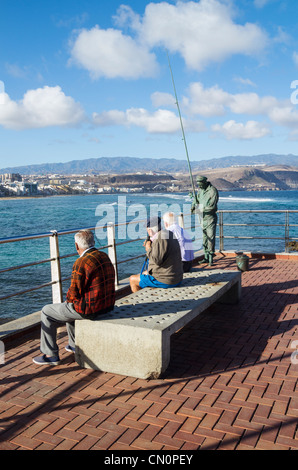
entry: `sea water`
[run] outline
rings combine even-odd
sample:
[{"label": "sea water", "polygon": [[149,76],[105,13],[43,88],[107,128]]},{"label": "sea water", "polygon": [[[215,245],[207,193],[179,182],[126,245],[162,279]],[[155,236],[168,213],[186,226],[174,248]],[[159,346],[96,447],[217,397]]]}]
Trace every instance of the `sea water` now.
[{"label": "sea water", "polygon": [[[140,272],[144,259],[130,259],[144,252],[143,243],[146,233],[144,221],[148,215],[161,215],[168,210],[184,214],[185,225],[194,242],[194,249],[199,250],[202,246],[202,233],[197,216],[190,216],[191,202],[187,194],[177,193],[134,193],[122,194],[113,194],[59,196],[40,198],[8,199],[0,198],[1,239],[14,237],[49,233],[54,230],[59,232],[94,227],[96,236],[96,247],[102,249],[107,243],[106,226],[107,222],[120,223],[116,230],[116,240],[121,243],[117,248],[117,252],[119,279],[123,279],[134,273]],[[236,251],[285,252],[285,213],[248,212],[250,213],[232,212],[223,214],[224,222],[224,249]],[[298,191],[240,192],[220,192],[218,209],[224,211],[255,211],[298,210]],[[0,271],[9,267],[23,265],[50,258],[49,241],[48,237],[39,239],[0,244]],[[51,281],[50,262],[15,270],[0,273],[1,290],[0,297],[6,296],[44,284]],[[0,301],[0,319],[17,318],[39,310],[47,303],[52,303],[51,286]],[[61,259],[62,278],[69,278],[73,263],[77,257],[74,242],[74,233],[59,236],[60,256],[71,254],[75,256]],[[298,214],[289,214],[290,238],[298,238]],[[63,282],[64,299],[70,283],[68,279]],[[215,246],[219,249],[219,238]],[[217,238],[220,231],[217,227]]]}]

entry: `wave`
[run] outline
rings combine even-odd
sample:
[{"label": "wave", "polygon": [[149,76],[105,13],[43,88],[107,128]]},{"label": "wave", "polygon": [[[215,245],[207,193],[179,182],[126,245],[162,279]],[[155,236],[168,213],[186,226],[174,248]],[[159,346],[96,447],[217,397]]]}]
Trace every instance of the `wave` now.
[{"label": "wave", "polygon": [[265,198],[247,197],[236,197],[230,196],[228,197],[219,197],[220,202],[221,201],[234,202],[274,202],[274,199],[269,198]]},{"label": "wave", "polygon": [[154,198],[160,197],[158,198],[162,197],[170,199],[176,199],[180,200],[186,198],[184,197],[186,196],[177,194],[161,193],[144,193],[142,194],[137,195],[139,196],[143,196],[141,195],[148,197],[156,197]]}]

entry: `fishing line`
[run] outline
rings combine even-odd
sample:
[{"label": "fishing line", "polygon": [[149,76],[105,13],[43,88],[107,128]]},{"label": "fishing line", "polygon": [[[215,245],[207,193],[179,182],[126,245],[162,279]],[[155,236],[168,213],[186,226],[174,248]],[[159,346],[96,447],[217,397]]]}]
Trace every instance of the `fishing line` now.
[{"label": "fishing line", "polygon": [[175,83],[173,73],[169,56],[168,51],[166,51],[167,53],[168,61],[172,80],[175,97],[179,116],[180,122],[183,138],[185,148],[189,171],[191,183],[192,185],[194,198],[196,194],[191,168],[188,151],[185,135],[180,109]]}]

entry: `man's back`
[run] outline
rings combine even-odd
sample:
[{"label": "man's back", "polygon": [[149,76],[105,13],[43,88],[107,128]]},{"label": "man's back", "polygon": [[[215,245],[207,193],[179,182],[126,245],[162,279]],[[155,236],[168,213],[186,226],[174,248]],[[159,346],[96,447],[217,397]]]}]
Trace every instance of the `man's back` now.
[{"label": "man's back", "polygon": [[113,309],[115,301],[115,270],[107,254],[96,249],[92,248],[76,260],[73,266],[71,284],[67,294],[67,301],[74,304],[75,309],[81,316],[89,318]]},{"label": "man's back", "polygon": [[160,230],[152,242],[151,250],[149,252],[149,260],[148,273],[153,276],[160,282],[167,284],[176,284],[182,281],[183,277],[183,272],[180,248],[178,240],[173,235],[173,233],[167,230]]}]

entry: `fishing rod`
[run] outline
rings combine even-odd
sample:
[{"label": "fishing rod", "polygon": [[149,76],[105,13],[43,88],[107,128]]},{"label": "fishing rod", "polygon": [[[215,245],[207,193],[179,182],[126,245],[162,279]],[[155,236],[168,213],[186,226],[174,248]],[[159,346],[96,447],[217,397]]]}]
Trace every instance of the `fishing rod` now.
[{"label": "fishing rod", "polygon": [[185,146],[186,154],[188,165],[190,177],[191,182],[193,190],[193,195],[195,199],[196,193],[193,178],[190,162],[189,157],[187,145],[185,135],[182,118],[181,115],[179,103],[177,95],[175,83],[173,73],[169,56],[168,51],[166,51],[167,53],[168,60],[173,86],[176,102],[177,107],[181,126],[184,144]]}]

